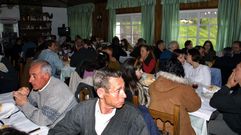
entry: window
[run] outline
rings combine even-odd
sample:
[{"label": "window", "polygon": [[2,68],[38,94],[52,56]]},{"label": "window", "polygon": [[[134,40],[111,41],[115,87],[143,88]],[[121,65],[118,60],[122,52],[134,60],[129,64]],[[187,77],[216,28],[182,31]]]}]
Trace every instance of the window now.
[{"label": "window", "polygon": [[193,42],[193,46],[197,45],[201,45],[202,46],[206,40],[210,40],[213,44],[215,48],[216,44],[217,32],[217,9],[206,9],[204,10],[196,10],[180,11],[179,15],[180,17],[179,21],[180,19],[179,36],[178,41],[180,45],[180,47],[184,47],[184,44],[186,40],[190,40]]},{"label": "window", "polygon": [[130,14],[120,14],[116,15],[116,36],[120,37],[118,38],[121,39],[125,38],[127,39],[129,43],[133,45],[141,36],[141,14],[139,13],[134,13]]},{"label": "window", "polygon": [[2,32],[14,32],[18,33],[18,24],[17,23],[11,24],[6,24],[0,23],[0,38],[2,38]]}]

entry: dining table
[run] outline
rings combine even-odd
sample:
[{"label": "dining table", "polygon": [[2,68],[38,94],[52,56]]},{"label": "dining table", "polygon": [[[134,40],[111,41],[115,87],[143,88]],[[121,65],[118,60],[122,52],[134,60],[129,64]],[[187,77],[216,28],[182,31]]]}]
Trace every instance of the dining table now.
[{"label": "dining table", "polygon": [[1,94],[0,95],[0,104],[7,104],[11,105],[12,104],[14,105],[14,109],[11,114],[7,117],[1,117],[0,115],[0,120],[4,125],[1,124],[0,126],[0,130],[3,127],[11,127],[21,131],[23,131],[31,135],[47,135],[48,133],[49,128],[46,126],[39,126],[34,123],[25,116],[23,112],[21,112],[15,104],[12,94],[12,92],[7,93]]},{"label": "dining table", "polygon": [[[200,97],[202,104],[201,102],[201,106],[197,111],[189,113],[190,118],[191,122],[191,124],[197,135],[208,135],[207,128],[207,123],[209,120],[212,114],[216,109],[210,106],[209,103],[212,96],[214,92],[210,93],[208,93],[206,92],[208,88],[207,86],[198,86],[197,90],[196,88],[195,90],[199,97]],[[221,88],[215,87],[219,89]]]}]

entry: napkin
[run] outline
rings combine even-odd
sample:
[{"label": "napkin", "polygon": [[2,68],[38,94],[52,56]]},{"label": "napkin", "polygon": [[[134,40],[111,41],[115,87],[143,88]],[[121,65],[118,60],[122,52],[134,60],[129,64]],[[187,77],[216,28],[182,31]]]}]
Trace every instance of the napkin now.
[{"label": "napkin", "polygon": [[0,71],[4,72],[5,73],[9,72],[8,71],[7,67],[1,62],[0,63]]},{"label": "napkin", "polygon": [[9,117],[14,111],[16,107],[15,106],[13,103],[4,103],[0,105],[0,119]]}]

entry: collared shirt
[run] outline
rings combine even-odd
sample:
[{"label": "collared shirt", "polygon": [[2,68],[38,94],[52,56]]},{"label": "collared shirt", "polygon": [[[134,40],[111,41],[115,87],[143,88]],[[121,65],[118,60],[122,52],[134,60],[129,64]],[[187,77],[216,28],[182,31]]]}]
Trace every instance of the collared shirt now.
[{"label": "collared shirt", "polygon": [[47,83],[42,89],[38,90],[40,92],[44,90],[50,82],[50,80],[53,78],[51,77]]},{"label": "collared shirt", "polygon": [[108,124],[111,118],[115,115],[116,109],[112,109],[114,110],[110,113],[108,114],[102,114],[100,109],[99,102],[99,98],[96,103],[95,110],[95,130],[97,134],[97,135],[101,135],[101,134]]}]

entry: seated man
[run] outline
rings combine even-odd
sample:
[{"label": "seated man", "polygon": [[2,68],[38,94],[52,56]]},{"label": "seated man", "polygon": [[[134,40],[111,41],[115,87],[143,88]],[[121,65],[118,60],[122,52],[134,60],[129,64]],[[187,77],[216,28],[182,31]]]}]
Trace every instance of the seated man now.
[{"label": "seated man", "polygon": [[66,114],[65,118],[60,121],[52,130],[50,128],[49,135],[59,134],[57,135],[78,135],[76,134],[85,135],[114,135],[112,134],[119,135],[148,135],[149,133],[147,126],[141,114],[135,107],[128,104],[124,104],[125,102],[126,95],[124,90],[125,88],[124,80],[122,78],[120,72],[116,72],[105,69],[95,71],[93,83],[94,83],[94,87],[99,97],[98,99],[92,99],[85,102],[81,102],[69,112]]},{"label": "seated man", "polygon": [[0,52],[0,94],[10,92],[17,89],[18,87],[18,76],[17,72],[14,68],[13,66],[7,58]]},{"label": "seated man", "polygon": [[240,86],[239,89],[232,91],[231,88],[238,84],[241,86],[241,63],[239,63],[233,71],[228,80],[226,85],[222,87],[219,91],[214,94],[210,101],[210,105],[218,110],[221,113],[216,113],[216,118],[211,119],[208,125],[208,131],[210,134],[225,135],[234,135],[241,134],[241,90]]},{"label": "seated man", "polygon": [[51,65],[52,69],[52,75],[56,77],[58,77],[58,73],[63,67],[64,69],[64,64],[62,60],[59,57],[57,53],[58,51],[58,47],[57,42],[53,40],[48,40],[46,44],[48,45],[48,49],[42,50],[38,57],[38,59],[45,60]]},{"label": "seated man", "polygon": [[19,108],[25,115],[25,116],[38,125],[43,126],[48,126],[52,127],[59,121],[63,118],[66,112],[70,110],[73,106],[77,104],[76,100],[67,85],[63,82],[55,77],[51,76],[51,66],[47,61],[41,60],[32,61],[29,72],[30,76],[29,82],[32,84],[33,89],[31,92],[27,87],[23,87],[13,93],[16,104]]}]

